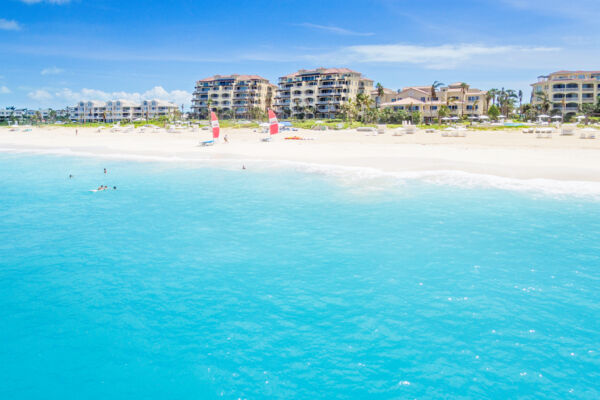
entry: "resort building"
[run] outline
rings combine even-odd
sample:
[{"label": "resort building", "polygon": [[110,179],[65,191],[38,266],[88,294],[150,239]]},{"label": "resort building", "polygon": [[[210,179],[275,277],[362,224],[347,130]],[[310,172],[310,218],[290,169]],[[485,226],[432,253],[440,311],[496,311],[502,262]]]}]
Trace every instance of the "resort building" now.
[{"label": "resort building", "polygon": [[600,71],[559,71],[550,74],[538,77],[538,81],[532,85],[532,94],[531,103],[535,106],[540,106],[547,100],[550,104],[548,112],[559,115],[565,115],[578,112],[583,104],[593,104],[597,102],[600,95]]},{"label": "resort building", "polygon": [[276,86],[272,84],[266,79],[257,75],[234,75],[225,76],[217,75],[197,81],[192,101],[192,114],[198,118],[207,118],[209,109],[218,113],[221,118],[243,118],[250,119],[256,115],[256,109],[262,113],[272,106]]},{"label": "resort building", "polygon": [[487,92],[475,88],[471,88],[468,84],[458,82],[436,89],[436,95],[432,98],[431,86],[423,86],[407,87],[398,92],[391,100],[380,105],[383,108],[391,108],[394,110],[402,110],[409,113],[418,111],[425,122],[431,122],[438,119],[439,111],[442,106],[446,106],[448,110],[448,117],[468,117],[475,118],[486,114],[489,106],[486,96]]},{"label": "resort building", "polygon": [[145,100],[140,103],[120,99],[106,102],[96,101],[92,100],[88,101],[81,101],[75,106],[70,109],[70,118],[75,121],[84,122],[113,122],[128,121],[148,119],[157,119],[163,117],[172,118],[179,113],[179,109],[176,104],[166,101],[157,99],[149,100]]},{"label": "resort building", "polygon": [[395,90],[390,89],[386,88],[383,88],[383,94],[381,97],[377,88],[374,88],[371,92],[371,96],[375,101],[376,106],[380,106],[381,104],[391,102],[398,94],[399,93]]},{"label": "resort building", "polygon": [[279,86],[275,100],[275,110],[284,117],[319,118],[336,118],[341,112],[341,106],[350,99],[354,99],[358,93],[362,93],[370,96],[373,89],[373,81],[365,77],[360,73],[346,68],[318,68],[310,70],[303,69],[279,78]]}]

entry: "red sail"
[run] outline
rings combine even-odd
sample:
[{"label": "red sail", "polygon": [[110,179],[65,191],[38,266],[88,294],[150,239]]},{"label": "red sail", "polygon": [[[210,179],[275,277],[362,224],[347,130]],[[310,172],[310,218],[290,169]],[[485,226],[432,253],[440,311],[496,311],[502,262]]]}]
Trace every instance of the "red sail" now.
[{"label": "red sail", "polygon": [[211,111],[211,125],[213,133],[213,139],[218,139],[220,131],[220,129],[219,122],[215,113]]},{"label": "red sail", "polygon": [[268,111],[269,122],[270,134],[273,135],[278,133],[279,131],[279,126],[277,118],[275,113],[270,108]]}]

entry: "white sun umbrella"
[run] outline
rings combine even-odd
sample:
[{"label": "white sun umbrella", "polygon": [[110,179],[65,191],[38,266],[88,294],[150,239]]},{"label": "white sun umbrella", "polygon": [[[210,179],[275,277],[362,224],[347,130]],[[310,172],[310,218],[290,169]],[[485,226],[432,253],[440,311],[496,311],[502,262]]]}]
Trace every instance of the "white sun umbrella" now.
[{"label": "white sun umbrella", "polygon": [[556,115],[551,118],[553,119],[558,119],[556,120],[561,119],[562,119],[562,117],[558,115]]},{"label": "white sun umbrella", "polygon": [[450,120],[456,121],[460,119],[460,118],[455,116],[449,119],[452,119]]},{"label": "white sun umbrella", "polygon": [[478,117],[473,115],[468,117],[470,118],[469,119],[473,120],[478,119]]},{"label": "white sun umbrella", "polygon": [[586,116],[581,115],[576,117],[577,120],[581,120],[586,118]]},{"label": "white sun umbrella", "polygon": [[543,114],[541,115],[538,116],[538,118],[542,119],[542,118],[546,119],[544,118],[550,118],[550,116]]},{"label": "white sun umbrella", "polygon": [[442,121],[447,121],[451,118],[445,117],[441,118]]},{"label": "white sun umbrella", "polygon": [[484,119],[489,119],[489,117],[485,115],[482,115],[482,116],[478,118],[482,119],[486,120]]}]

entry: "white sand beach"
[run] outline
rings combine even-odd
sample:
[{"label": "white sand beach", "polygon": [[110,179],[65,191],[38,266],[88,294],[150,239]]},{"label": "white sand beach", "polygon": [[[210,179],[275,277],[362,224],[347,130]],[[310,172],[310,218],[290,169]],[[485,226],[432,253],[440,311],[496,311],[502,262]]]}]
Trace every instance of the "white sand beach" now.
[{"label": "white sand beach", "polygon": [[[248,129],[222,129],[221,136],[228,135],[229,143],[222,142],[210,147],[198,147],[199,141],[210,139],[210,131],[174,133],[160,132],[112,132],[108,129],[86,128],[73,128],[55,127],[33,128],[30,132],[12,131],[3,126],[0,130],[0,151],[64,151],[95,156],[132,157],[174,157],[186,160],[218,160],[234,166],[243,162],[264,161],[282,161],[351,167],[366,167],[386,172],[441,171],[458,171],[521,179],[533,179],[537,178],[576,181],[600,181],[600,139],[581,140],[578,133],[572,136],[561,136],[556,132],[551,139],[540,139],[534,134],[525,134],[515,130],[493,131],[468,131],[466,137],[443,137],[440,132],[428,133],[420,130],[415,134],[394,136],[389,128],[386,133],[374,136],[353,130],[325,131],[300,130],[278,134],[272,142],[266,143],[260,140],[268,135]],[[284,140],[290,136],[297,136],[311,140]]]}]

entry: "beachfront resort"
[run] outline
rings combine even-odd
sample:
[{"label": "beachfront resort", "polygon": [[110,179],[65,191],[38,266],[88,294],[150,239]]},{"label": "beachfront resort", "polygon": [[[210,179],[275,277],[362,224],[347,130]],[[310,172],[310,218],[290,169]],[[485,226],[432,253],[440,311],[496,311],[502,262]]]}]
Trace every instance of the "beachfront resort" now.
[{"label": "beachfront resort", "polygon": [[531,84],[532,88],[531,104],[545,112],[549,112],[555,115],[560,115],[564,117],[575,114],[582,111],[593,110],[598,102],[600,97],[600,71],[559,71],[546,75],[539,76],[536,83]]},{"label": "beachfront resort", "polygon": [[272,107],[276,86],[270,83],[267,79],[257,75],[234,75],[216,75],[197,81],[195,87],[192,100],[192,115],[196,118],[208,118],[208,110],[218,112],[222,118],[256,118],[268,109]]},{"label": "beachfront resort", "polygon": [[166,101],[157,99],[145,100],[139,103],[121,99],[106,102],[91,100],[81,101],[71,109],[71,119],[78,122],[115,122],[148,119],[158,119],[162,117],[173,118],[180,109],[176,104]]}]

